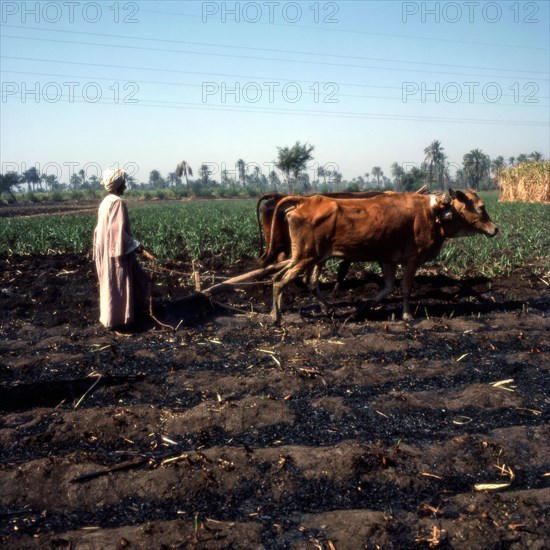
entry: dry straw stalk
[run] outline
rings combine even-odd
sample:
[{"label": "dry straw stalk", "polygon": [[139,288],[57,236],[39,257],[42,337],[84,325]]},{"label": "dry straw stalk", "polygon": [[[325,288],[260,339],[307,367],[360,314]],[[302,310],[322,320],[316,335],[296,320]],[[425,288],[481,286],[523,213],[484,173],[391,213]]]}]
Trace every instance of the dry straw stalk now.
[{"label": "dry straw stalk", "polygon": [[501,189],[500,202],[537,202],[550,203],[550,161],[544,162],[527,162],[514,167],[505,169],[500,172],[499,179],[499,185]]}]

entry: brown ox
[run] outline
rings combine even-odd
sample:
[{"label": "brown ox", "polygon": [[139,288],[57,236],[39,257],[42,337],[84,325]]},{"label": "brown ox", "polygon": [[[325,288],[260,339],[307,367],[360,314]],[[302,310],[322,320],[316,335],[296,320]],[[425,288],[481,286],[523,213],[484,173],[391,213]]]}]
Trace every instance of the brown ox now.
[{"label": "brown ox", "polygon": [[[271,229],[275,209],[282,199],[295,195],[283,195],[279,193],[266,193],[258,198],[256,205],[256,218],[260,239],[260,252],[263,248],[262,227],[266,242],[266,250],[260,256],[261,263],[266,266],[290,256],[290,237],[286,220],[286,208],[280,208],[277,212],[277,223],[281,229],[277,234],[277,238],[271,241]],[[322,196],[334,199],[368,199],[382,194],[395,195],[395,191],[339,191],[331,193],[323,193]],[[343,260],[339,265],[333,292],[337,291],[348,273],[351,264],[351,260]],[[428,185],[423,185],[416,193],[422,194],[428,190]],[[314,272],[312,283],[320,274],[320,266]],[[262,215],[262,224],[260,224],[260,204],[265,200],[265,204],[261,207]],[[437,204],[443,209],[446,205],[440,200]],[[271,244],[271,251],[269,256],[267,252]]]},{"label": "brown ox", "polygon": [[[263,194],[257,199],[256,206],[256,216],[259,235],[259,239],[260,259],[263,260],[270,245],[271,239],[271,229],[274,211],[281,200],[292,195],[284,194],[273,192]],[[364,191],[362,192],[330,192],[321,195],[332,198],[369,198],[380,194],[384,191]],[[282,254],[288,255],[290,251],[289,242],[287,238],[283,242],[277,243],[277,250]],[[265,236],[265,252],[264,249],[264,234]]]},{"label": "brown ox", "polygon": [[[289,231],[286,222],[286,209],[279,209],[277,215],[280,230],[277,234],[276,239],[272,242],[271,230],[275,209],[282,199],[291,196],[278,193],[267,193],[258,197],[256,205],[256,216],[259,233],[260,249],[260,259],[265,266],[288,257],[291,251]],[[360,192],[332,192],[321,195],[330,198],[357,199],[371,198],[382,194],[395,195],[395,191],[379,191],[372,190]],[[349,271],[351,261],[345,259],[339,264],[336,283],[332,292],[336,292]],[[424,185],[415,192],[422,195],[428,190],[428,186]],[[263,249],[263,241],[262,234],[265,235],[266,247],[265,253]],[[269,257],[267,252],[271,244],[271,251]],[[262,214],[260,223],[260,209]],[[316,270],[317,277],[320,270]],[[262,201],[266,202],[261,206]]]},{"label": "brown ox", "polygon": [[[403,295],[403,320],[412,319],[409,300],[411,288],[415,273],[419,266],[437,256],[445,239],[480,234],[492,237],[497,234],[498,228],[491,220],[482,201],[473,191],[451,191],[450,215],[443,220],[438,216],[437,197],[407,193],[383,194],[367,199],[333,199],[321,196],[303,197],[289,197],[281,200],[274,213],[272,231],[272,243],[277,239],[280,232],[285,230],[285,224],[279,223],[278,210],[286,211],[292,255],[273,276],[273,303],[272,316],[275,322],[280,322],[283,289],[290,282],[303,274],[311,276],[314,268],[333,256],[353,261],[376,261],[382,263],[385,285],[383,290],[373,298],[373,303],[378,303],[394,290],[397,264],[403,265],[402,291]],[[272,245],[267,254],[267,261],[273,261]]]}]

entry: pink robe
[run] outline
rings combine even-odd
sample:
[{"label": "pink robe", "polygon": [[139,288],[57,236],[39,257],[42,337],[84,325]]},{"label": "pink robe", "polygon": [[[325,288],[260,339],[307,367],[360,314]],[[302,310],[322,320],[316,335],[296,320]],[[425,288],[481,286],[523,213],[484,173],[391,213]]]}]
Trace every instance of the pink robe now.
[{"label": "pink robe", "polygon": [[147,278],[136,258],[135,249],[139,243],[132,238],[127,208],[121,197],[110,193],[104,198],[99,207],[98,216],[98,222],[94,232],[94,256],[100,287],[100,321],[105,327],[110,328],[133,323],[135,313],[145,306],[148,285]]}]

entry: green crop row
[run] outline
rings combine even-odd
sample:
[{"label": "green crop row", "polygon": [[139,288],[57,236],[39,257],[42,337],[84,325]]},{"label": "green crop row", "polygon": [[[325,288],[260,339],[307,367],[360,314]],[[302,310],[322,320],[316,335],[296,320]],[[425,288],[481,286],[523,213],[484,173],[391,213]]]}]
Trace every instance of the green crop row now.
[{"label": "green crop row", "polygon": [[255,202],[250,200],[217,202],[212,201],[170,204],[161,204],[144,207],[134,210],[131,214],[133,232],[140,241],[160,259],[191,259],[202,260],[216,255],[231,264],[240,259],[257,256],[258,235],[255,218]]},{"label": "green crop row", "polygon": [[45,254],[71,252],[80,253],[92,248],[92,238],[95,222],[94,216],[74,215],[61,216],[57,215],[26,218],[0,218],[0,255],[45,253]]},{"label": "green crop row", "polygon": [[[159,260],[204,260],[215,257],[230,265],[240,260],[258,257],[258,238],[253,199],[221,202],[213,201],[145,205],[129,204],[133,233]],[[496,195],[488,194],[485,198],[488,212],[501,229],[499,235],[491,240],[481,236],[448,241],[438,260],[451,274],[479,274],[487,276],[506,275],[519,266],[530,266],[538,270],[548,270],[550,206],[542,204],[498,203]],[[91,249],[96,216],[92,214],[60,216],[56,215],[27,218],[0,218],[0,255],[43,253],[88,253]]]},{"label": "green crop row", "polygon": [[[129,202],[129,208],[133,234],[150,251],[160,259],[203,259],[214,256],[219,256],[229,263],[251,256],[256,256],[258,238],[255,219],[254,200],[244,201],[206,202],[143,205]],[[91,250],[96,219],[94,214],[75,215],[47,215],[28,218],[0,218],[0,255],[43,253],[85,253]]]}]

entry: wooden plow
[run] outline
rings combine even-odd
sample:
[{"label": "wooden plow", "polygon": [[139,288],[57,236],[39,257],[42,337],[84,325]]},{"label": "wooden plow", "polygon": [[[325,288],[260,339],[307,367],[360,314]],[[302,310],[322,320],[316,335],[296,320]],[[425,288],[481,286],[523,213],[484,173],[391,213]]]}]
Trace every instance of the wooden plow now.
[{"label": "wooden plow", "polygon": [[[255,281],[253,280],[271,275],[286,266],[290,261],[289,259],[261,268],[258,268],[222,281],[211,286],[205,289],[201,289],[201,285],[200,274],[193,261],[193,268],[192,273],[182,273],[158,265],[155,257],[149,253],[144,253],[144,257],[152,262],[152,268],[143,268],[152,274],[165,271],[174,274],[190,277],[194,280],[195,290],[187,296],[176,300],[177,305],[187,308],[191,308],[200,309],[202,304],[208,303],[228,310],[242,312],[230,306],[214,300],[213,297],[224,292],[229,292],[240,286],[267,284],[271,284],[272,280],[263,280]],[[165,328],[173,331],[177,330],[182,321],[177,326],[173,326],[166,323],[157,318],[153,310],[153,302],[152,293],[150,289],[149,294],[149,316],[159,325]]]},{"label": "wooden plow", "polygon": [[[238,286],[253,284],[251,281],[257,278],[273,274],[288,264],[290,261],[290,258],[262,268],[258,268],[237,276],[232,277],[221,282],[213,285],[203,290],[201,287],[200,274],[195,265],[195,261],[192,262],[192,275],[195,286],[195,294],[201,294],[206,297],[210,297],[223,292],[229,291]],[[152,273],[164,271],[175,274],[188,276],[189,274],[179,272],[172,269],[168,269],[158,265],[156,257],[145,249],[141,252],[145,258],[152,262],[152,267],[144,269]],[[260,284],[271,283],[271,281],[259,281],[255,284]]]},{"label": "wooden plow", "polygon": [[[285,260],[263,268],[259,268],[231,278],[219,283],[213,285],[203,290],[197,290],[197,292],[207,297],[210,297],[223,292],[229,291],[238,286],[251,284],[251,280],[269,275],[270,275],[281,269],[291,261],[289,260]],[[259,281],[255,284],[271,283],[271,281]]]}]

